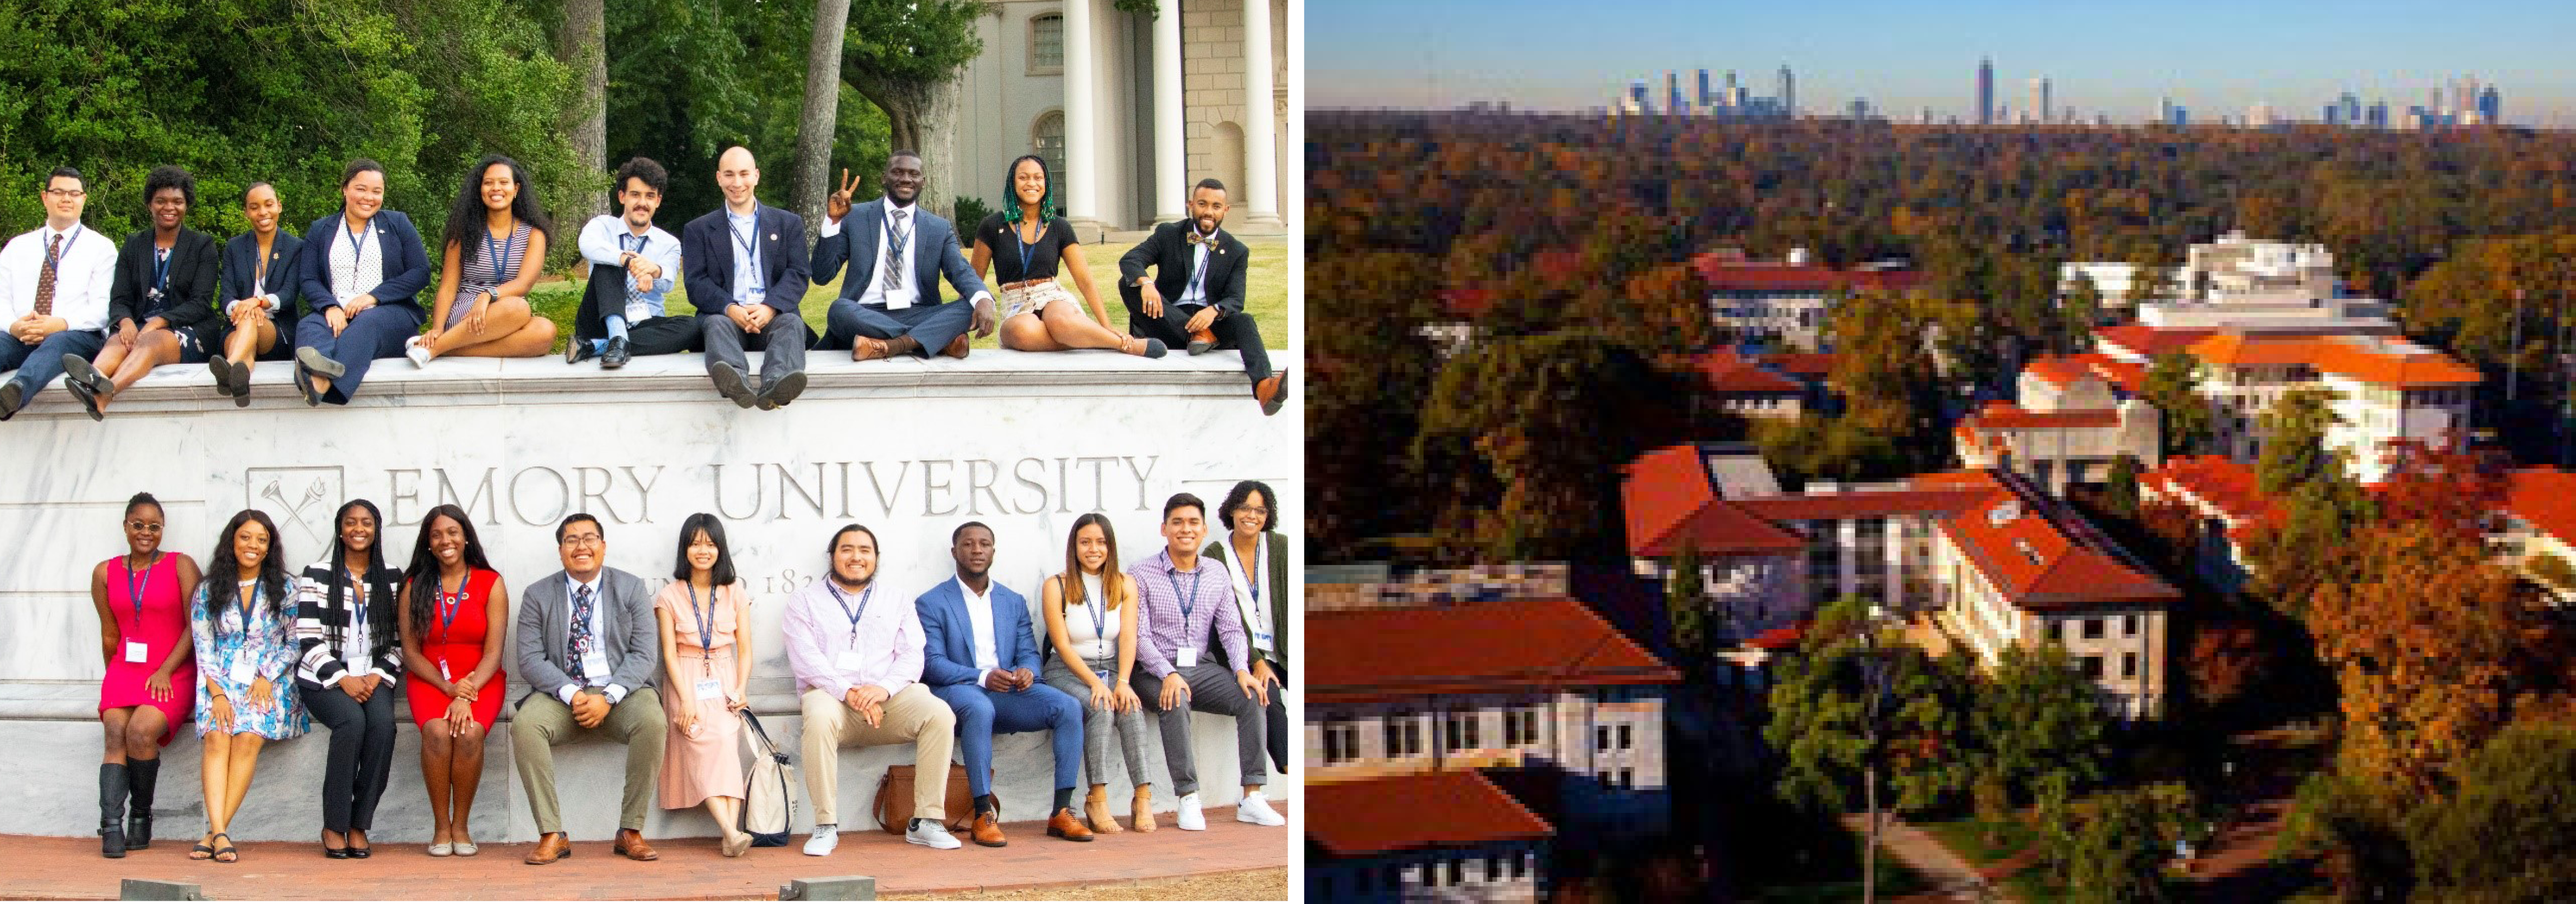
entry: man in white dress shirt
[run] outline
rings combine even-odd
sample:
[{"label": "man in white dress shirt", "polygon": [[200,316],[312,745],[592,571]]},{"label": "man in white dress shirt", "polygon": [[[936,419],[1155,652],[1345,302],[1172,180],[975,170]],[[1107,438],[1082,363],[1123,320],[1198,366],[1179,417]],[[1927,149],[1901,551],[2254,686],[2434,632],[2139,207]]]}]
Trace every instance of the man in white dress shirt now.
[{"label": "man in white dress shirt", "polygon": [[85,207],[85,180],[77,170],[61,166],[48,175],[42,197],[48,217],[44,226],[11,239],[0,251],[0,318],[6,319],[10,339],[0,342],[0,370],[16,371],[0,387],[0,421],[13,417],[33,396],[62,373],[66,356],[86,361],[102,349],[117,250],[115,241],[83,226],[79,220]]},{"label": "man in white dress shirt", "polygon": [[655,226],[652,220],[667,188],[668,172],[655,160],[636,156],[621,166],[614,177],[623,216],[598,215],[583,227],[578,239],[580,254],[592,266],[590,283],[576,312],[573,340],[565,347],[567,364],[598,357],[602,369],[620,369],[634,355],[657,355],[699,350],[703,344],[695,317],[668,314],[665,296],[681,278],[682,258],[679,238]]}]

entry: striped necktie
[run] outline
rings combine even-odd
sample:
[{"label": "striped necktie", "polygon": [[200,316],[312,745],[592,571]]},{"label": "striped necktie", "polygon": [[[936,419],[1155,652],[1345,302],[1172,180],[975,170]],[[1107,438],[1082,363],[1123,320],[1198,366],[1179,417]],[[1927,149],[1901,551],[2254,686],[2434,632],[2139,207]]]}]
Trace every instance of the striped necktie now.
[{"label": "striped necktie", "polygon": [[900,290],[904,286],[903,261],[911,231],[907,222],[908,211],[901,209],[889,210],[890,217],[883,274],[881,285],[888,292]]}]

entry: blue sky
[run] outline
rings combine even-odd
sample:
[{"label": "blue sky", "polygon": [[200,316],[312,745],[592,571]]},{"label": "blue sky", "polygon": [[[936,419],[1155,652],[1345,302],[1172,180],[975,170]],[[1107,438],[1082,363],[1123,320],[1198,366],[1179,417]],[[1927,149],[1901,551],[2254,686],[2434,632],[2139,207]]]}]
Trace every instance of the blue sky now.
[{"label": "blue sky", "polygon": [[1779,66],[1795,70],[1799,107],[1816,112],[1865,96],[1882,110],[1908,118],[1926,104],[1942,117],[1972,113],[1975,68],[1982,55],[1995,59],[1997,103],[2021,107],[2032,77],[2049,77],[2054,104],[2131,121],[2151,115],[2164,95],[2190,108],[2196,121],[2240,115],[2258,101],[2294,117],[2311,118],[2343,91],[2390,102],[2393,116],[2461,74],[2497,85],[2508,122],[2576,126],[2576,56],[2565,49],[2576,36],[2576,2],[2218,2],[2214,0],[2067,0],[2051,3],[1933,0],[1929,2],[1657,2],[1653,0],[1413,0],[1311,0],[1306,4],[1308,104],[1312,107],[1453,105],[1479,99],[1504,99],[1524,108],[1577,109],[1605,104],[1633,79],[1648,78],[1660,98],[1665,70],[1683,70],[1687,90],[1696,69],[1736,70],[1756,96],[1772,94]]}]

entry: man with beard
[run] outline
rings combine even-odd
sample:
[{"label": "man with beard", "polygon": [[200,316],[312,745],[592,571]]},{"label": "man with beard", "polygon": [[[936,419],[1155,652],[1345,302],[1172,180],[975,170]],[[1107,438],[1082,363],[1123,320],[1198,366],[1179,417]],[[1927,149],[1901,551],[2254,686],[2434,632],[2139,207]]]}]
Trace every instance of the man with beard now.
[{"label": "man with beard", "polygon": [[829,575],[789,596],[783,618],[790,664],[796,677],[804,720],[803,769],[814,807],[815,829],[802,851],[811,856],[828,856],[837,846],[839,747],[915,743],[914,813],[905,835],[907,842],[944,850],[961,847],[943,825],[946,782],[956,720],[948,706],[920,683],[924,654],[923,631],[914,608],[889,591],[880,602],[875,578],[880,554],[874,533],[864,526],[850,523],[837,531],[828,545]]},{"label": "man with beard", "polygon": [[583,227],[577,243],[584,259],[592,265],[590,281],[576,312],[573,337],[565,349],[567,364],[598,357],[602,370],[624,367],[632,355],[670,354],[701,349],[701,332],[694,317],[666,315],[665,297],[682,273],[680,239],[654,226],[653,219],[667,187],[667,171],[655,161],[638,156],[620,166],[614,181],[623,216],[599,215]]},{"label": "man with beard", "polygon": [[[921,158],[914,151],[896,151],[882,176],[883,197],[853,206],[850,198],[856,182],[847,182],[827,200],[827,219],[813,252],[815,280],[830,281],[847,262],[852,273],[828,313],[828,348],[848,342],[854,360],[875,360],[905,354],[926,358],[934,352],[961,359],[969,353],[968,330],[989,337],[998,323],[992,296],[963,254],[952,224],[915,204],[925,179]],[[937,282],[943,274],[961,299],[941,304]],[[842,231],[846,216],[851,229]]]},{"label": "man with beard", "polygon": [[1056,785],[1046,834],[1076,842],[1092,841],[1092,833],[1070,808],[1082,758],[1083,716],[1080,704],[1067,694],[1036,679],[1040,660],[1025,598],[989,578],[996,539],[990,527],[970,521],[951,532],[955,576],[915,600],[925,639],[924,683],[953,710],[975,808],[972,837],[980,846],[1001,847],[1007,843],[998,825],[998,802],[991,792],[993,733],[1051,730]]},{"label": "man with beard", "polygon": [[641,862],[659,857],[639,833],[657,784],[666,738],[665,717],[653,680],[660,667],[659,633],[650,593],[637,575],[605,566],[604,530],[597,517],[580,512],[564,518],[556,532],[563,569],[530,585],[509,640],[515,645],[515,668],[531,689],[517,704],[512,725],[513,754],[541,839],[526,863],[547,865],[572,853],[560,819],[552,747],[601,736],[628,746],[619,826],[611,851]]},{"label": "man with beard", "polygon": [[[1130,313],[1130,335],[1161,340],[1168,345],[1184,345],[1192,356],[1219,349],[1238,349],[1255,398],[1265,415],[1275,415],[1284,403],[1288,388],[1285,374],[1273,372],[1255,322],[1244,310],[1249,247],[1219,228],[1228,210],[1227,190],[1220,180],[1202,179],[1191,191],[1189,221],[1164,224],[1120,258],[1120,295]],[[1145,274],[1149,266],[1157,271],[1151,278]]]},{"label": "man with beard", "polygon": [[[1268,687],[1250,672],[1224,663],[1248,663],[1245,630],[1236,612],[1231,575],[1225,563],[1199,555],[1206,532],[1205,503],[1193,494],[1179,493],[1166,500],[1161,527],[1167,548],[1128,565],[1142,602],[1132,687],[1159,725],[1168,771],[1180,800],[1176,823],[1181,830],[1205,830],[1189,726],[1192,711],[1230,716],[1234,720],[1243,797],[1236,814],[1237,821],[1270,826],[1284,825],[1285,819],[1268,806],[1261,788],[1267,783],[1264,712],[1269,700]],[[1218,662],[1206,647],[1212,637],[1222,649],[1224,662]]]},{"label": "man with beard", "polygon": [[[697,309],[709,374],[719,394],[745,408],[775,409],[792,401],[805,388],[804,354],[812,335],[800,307],[810,279],[802,238],[804,223],[795,213],[761,204],[755,194],[760,174],[751,151],[737,144],[719,155],[717,180],[726,200],[723,206],[686,224],[683,235],[686,296]],[[755,392],[747,382],[746,348],[764,351],[760,388]]]}]

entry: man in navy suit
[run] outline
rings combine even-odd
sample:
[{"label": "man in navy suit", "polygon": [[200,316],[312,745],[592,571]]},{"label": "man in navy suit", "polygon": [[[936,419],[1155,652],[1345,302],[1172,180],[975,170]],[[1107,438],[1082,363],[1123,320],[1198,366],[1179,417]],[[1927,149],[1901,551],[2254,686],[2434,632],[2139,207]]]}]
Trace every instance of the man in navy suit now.
[{"label": "man in navy suit", "polygon": [[[813,335],[799,309],[811,279],[803,242],[803,221],[797,214],[760,203],[755,194],[760,174],[750,150],[735,145],[719,155],[717,180],[726,200],[724,207],[689,222],[684,228],[682,257],[687,299],[697,308],[711,378],[719,394],[745,408],[775,409],[792,401],[805,388],[804,353]],[[746,347],[766,352],[757,392],[747,382]]]},{"label": "man in navy suit", "polygon": [[952,708],[975,808],[971,837],[980,845],[997,848],[1007,844],[998,825],[998,804],[991,791],[992,733],[1051,730],[1056,790],[1047,831],[1051,836],[1086,842],[1093,836],[1070,807],[1084,746],[1082,705],[1066,694],[1035,679],[1041,661],[1025,598],[991,581],[989,574],[995,543],[990,527],[970,521],[951,532],[955,577],[934,587],[915,601],[926,640],[921,681]]},{"label": "man in navy suit", "polygon": [[[872,360],[906,353],[926,358],[934,352],[962,359],[968,352],[967,331],[989,337],[998,322],[991,294],[963,254],[953,226],[947,220],[915,205],[925,178],[920,157],[913,151],[896,151],[883,174],[883,197],[853,207],[850,200],[855,183],[846,183],[827,200],[827,217],[813,254],[816,280],[830,281],[847,262],[852,274],[828,312],[828,348],[848,342],[855,360]],[[961,299],[941,304],[937,282],[943,274]],[[843,230],[845,215],[854,213],[850,230]]]}]

